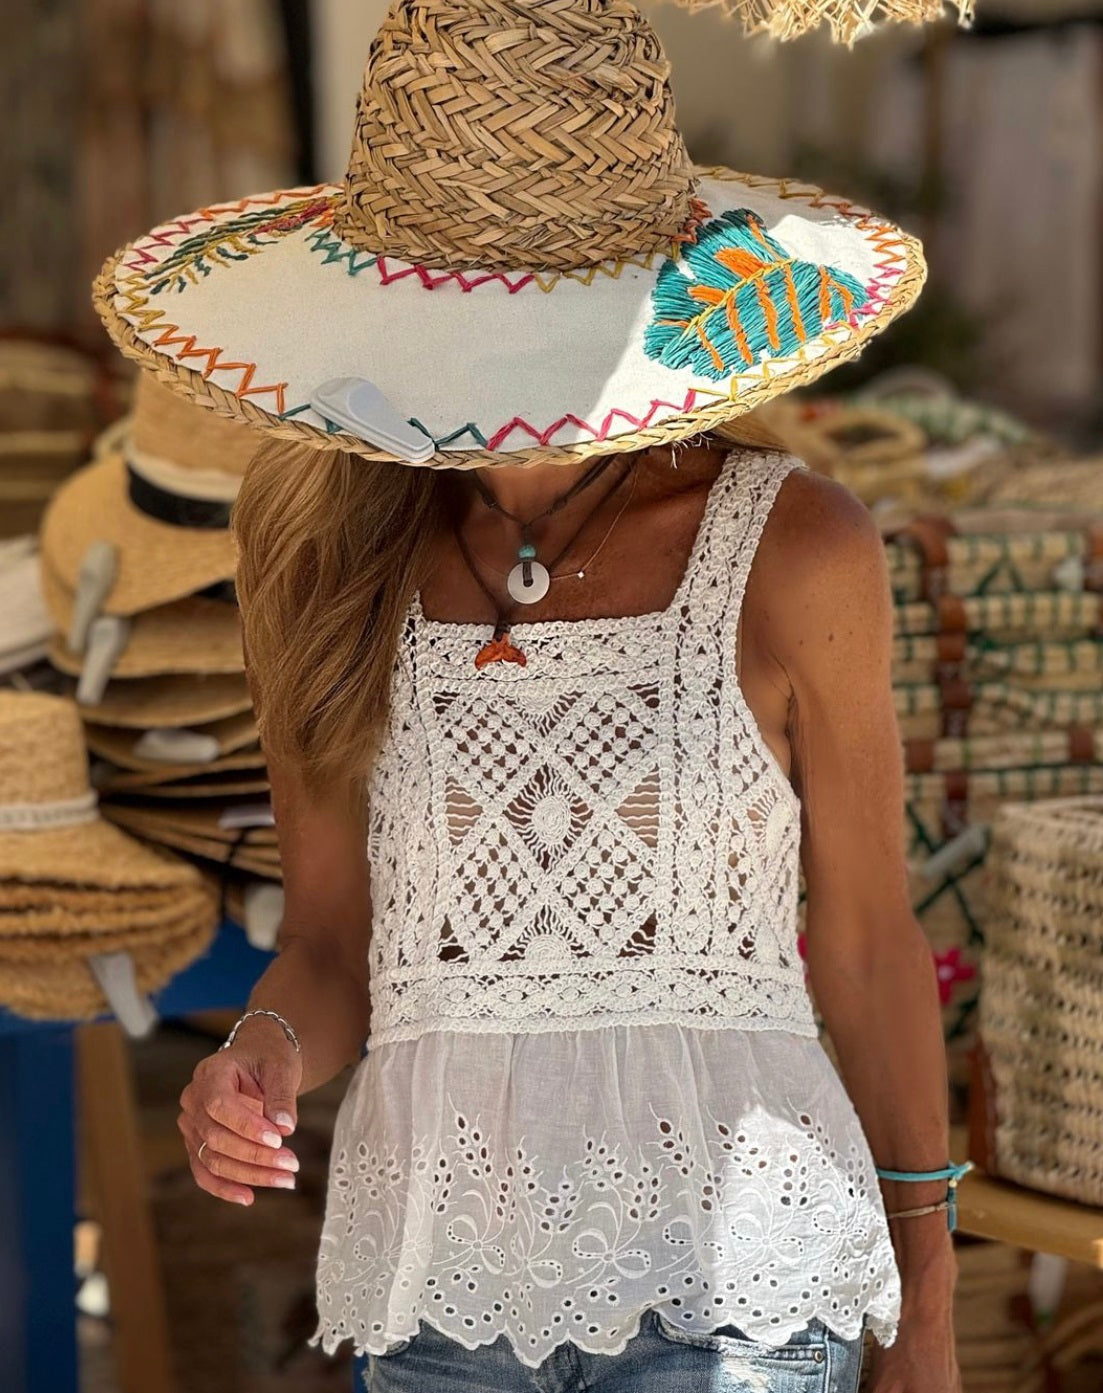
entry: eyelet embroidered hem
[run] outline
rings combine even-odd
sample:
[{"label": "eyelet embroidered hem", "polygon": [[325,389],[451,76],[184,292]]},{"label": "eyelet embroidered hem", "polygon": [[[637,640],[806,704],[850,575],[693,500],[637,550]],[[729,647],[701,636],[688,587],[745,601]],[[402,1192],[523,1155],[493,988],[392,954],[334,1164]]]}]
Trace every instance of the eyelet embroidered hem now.
[{"label": "eyelet embroidered hem", "polygon": [[678,1326],[702,1331],[730,1321],[769,1344],[818,1317],[848,1339],[868,1313],[888,1343],[900,1302],[899,1278],[872,1159],[852,1105],[819,1042],[785,1032],[699,1031],[670,1024],[527,1035],[442,1033],[379,1048],[362,1060],[338,1115],[317,1273],[319,1332],[330,1350],[347,1337],[375,1354],[409,1336],[423,1317],[447,1335],[478,1344],[504,1333],[521,1356],[537,1363],[565,1337],[595,1352],[618,1347],[646,1308],[660,1307]]},{"label": "eyelet embroidered hem", "polygon": [[[480,1320],[477,1338],[456,1322],[431,1318],[424,1312],[420,1313],[411,1330],[365,1338],[343,1325],[321,1322],[306,1344],[331,1356],[347,1341],[351,1341],[354,1355],[383,1355],[408,1342],[421,1327],[430,1327],[470,1351],[493,1344],[504,1333],[519,1361],[527,1367],[536,1368],[559,1346],[569,1341],[586,1354],[616,1355],[622,1353],[630,1340],[639,1333],[642,1321],[649,1310],[658,1309],[673,1324],[678,1322],[677,1312],[657,1305],[642,1308],[615,1334],[599,1338],[575,1329],[567,1329],[537,1357],[517,1345],[504,1321],[497,1325]],[[817,1319],[844,1340],[856,1339],[867,1324],[875,1341],[884,1346],[894,1344],[899,1322],[894,1316],[871,1309],[851,1320],[839,1321],[835,1312],[814,1309],[790,1326],[771,1327],[766,1336],[747,1327],[745,1311],[718,1308],[707,1327],[686,1325],[686,1329],[706,1334],[723,1325],[736,1324],[750,1339],[775,1347],[785,1344],[798,1332]]]}]

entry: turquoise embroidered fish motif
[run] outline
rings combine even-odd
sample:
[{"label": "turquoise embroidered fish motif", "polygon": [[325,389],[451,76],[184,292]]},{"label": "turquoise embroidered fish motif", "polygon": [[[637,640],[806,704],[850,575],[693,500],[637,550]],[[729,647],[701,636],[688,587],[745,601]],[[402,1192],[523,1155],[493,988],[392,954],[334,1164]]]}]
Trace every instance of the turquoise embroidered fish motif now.
[{"label": "turquoise embroidered fish motif", "polygon": [[661,269],[652,294],[653,321],[645,332],[644,348],[649,357],[670,368],[690,367],[699,375],[718,380],[745,370],[766,358],[790,356],[833,324],[847,323],[868,298],[864,286],[848,272],[794,258],[766,230],[762,218],[749,209],[732,210],[701,228],[694,243],[685,247],[678,260],[668,260]]}]

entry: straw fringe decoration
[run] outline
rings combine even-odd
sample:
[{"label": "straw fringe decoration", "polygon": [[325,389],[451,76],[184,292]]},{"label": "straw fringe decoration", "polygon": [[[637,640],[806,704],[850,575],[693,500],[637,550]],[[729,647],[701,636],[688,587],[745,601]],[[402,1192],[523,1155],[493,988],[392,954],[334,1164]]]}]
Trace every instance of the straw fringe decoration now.
[{"label": "straw fringe decoration", "polygon": [[[741,21],[748,34],[766,34],[781,41],[797,38],[822,25],[829,27],[833,41],[849,45],[878,27],[891,23],[924,24],[940,20],[948,10],[942,0],[675,0],[676,4],[692,13],[705,9],[718,8]],[[973,17],[973,0],[954,0],[960,25],[969,26]]]},{"label": "straw fringe decoration", "polygon": [[1103,1205],[1103,1025],[1103,798],[1098,797],[1002,808],[993,826],[992,889],[995,909],[983,958],[985,989],[982,995],[980,1025],[995,1084],[995,1170],[1016,1182],[1090,1205]]}]

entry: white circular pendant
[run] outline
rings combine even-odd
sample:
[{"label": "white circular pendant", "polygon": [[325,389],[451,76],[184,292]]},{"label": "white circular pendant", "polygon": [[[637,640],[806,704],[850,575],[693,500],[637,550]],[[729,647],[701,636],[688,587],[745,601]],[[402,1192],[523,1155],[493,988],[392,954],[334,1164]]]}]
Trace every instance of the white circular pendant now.
[{"label": "white circular pendant", "polygon": [[[507,580],[507,588],[511,598],[519,603],[532,604],[538,602],[547,594],[550,584],[550,575],[546,567],[537,561],[533,560],[526,563],[520,562],[510,571]],[[531,584],[525,585],[525,564],[530,568]]]}]

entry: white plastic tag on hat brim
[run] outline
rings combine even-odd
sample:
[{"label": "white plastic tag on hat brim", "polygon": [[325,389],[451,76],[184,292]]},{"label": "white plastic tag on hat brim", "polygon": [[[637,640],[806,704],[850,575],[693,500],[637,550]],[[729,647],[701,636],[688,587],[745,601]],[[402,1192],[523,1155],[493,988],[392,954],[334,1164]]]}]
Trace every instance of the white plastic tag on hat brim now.
[{"label": "white plastic tag on hat brim", "polygon": [[435,443],[431,437],[402,417],[374,384],[362,378],[346,377],[330,380],[315,389],[310,400],[310,405],[324,417],[343,430],[400,458],[412,463],[425,463],[435,452]]},{"label": "white plastic tag on hat brim", "polygon": [[129,640],[130,622],[122,617],[104,615],[93,621],[89,631],[84,660],[76,692],[76,702],[81,705],[97,705],[101,702],[112,671]]},{"label": "white plastic tag on hat brim", "polygon": [[206,764],[215,760],[220,752],[218,740],[214,737],[195,730],[171,728],[155,728],[145,731],[132,747],[133,755],[139,758],[169,764]]},{"label": "white plastic tag on hat brim", "polygon": [[256,828],[273,827],[275,823],[274,812],[270,804],[242,804],[228,807],[223,810],[218,819],[218,826],[224,830],[238,830]]},{"label": "white plastic tag on hat brim", "polygon": [[118,568],[118,550],[112,543],[102,540],[91,542],[80,563],[67,643],[70,652],[77,654],[84,652],[92,624],[100,613],[104,602],[114,586]]},{"label": "white plastic tag on hat brim", "polygon": [[257,881],[246,886],[243,898],[244,914],[244,930],[249,943],[255,948],[266,951],[273,951],[277,948],[278,934],[284,911],[284,892],[282,886],[267,882]]},{"label": "white plastic tag on hat brim", "polygon": [[149,1034],[157,1022],[158,1014],[149,999],[138,992],[133,961],[130,954],[124,950],[89,956],[89,966],[120,1025],[130,1038],[143,1038]]}]

